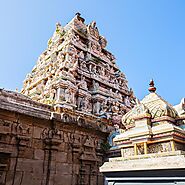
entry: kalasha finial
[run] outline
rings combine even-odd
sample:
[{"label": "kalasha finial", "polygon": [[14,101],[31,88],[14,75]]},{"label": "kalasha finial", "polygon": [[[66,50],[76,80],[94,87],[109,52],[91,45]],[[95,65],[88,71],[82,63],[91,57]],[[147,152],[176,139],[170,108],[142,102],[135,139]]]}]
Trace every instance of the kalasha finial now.
[{"label": "kalasha finial", "polygon": [[155,88],[153,79],[151,80],[150,81],[149,86],[151,87],[148,88],[149,92],[154,93],[156,90],[156,86]]}]

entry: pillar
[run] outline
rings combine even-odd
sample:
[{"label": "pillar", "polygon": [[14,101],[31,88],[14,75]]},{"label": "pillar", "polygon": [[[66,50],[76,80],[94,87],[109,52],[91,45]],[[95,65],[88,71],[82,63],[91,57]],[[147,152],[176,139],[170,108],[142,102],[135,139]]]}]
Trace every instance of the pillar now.
[{"label": "pillar", "polygon": [[175,152],[175,144],[174,140],[172,140],[170,141],[171,145],[172,152]]},{"label": "pillar", "polygon": [[136,142],[134,145],[134,154],[135,156],[138,155],[137,146]]},{"label": "pillar", "polygon": [[121,152],[121,157],[124,157],[124,151],[122,147]]},{"label": "pillar", "polygon": [[147,142],[144,142],[144,154],[147,154],[148,153],[147,148]]}]

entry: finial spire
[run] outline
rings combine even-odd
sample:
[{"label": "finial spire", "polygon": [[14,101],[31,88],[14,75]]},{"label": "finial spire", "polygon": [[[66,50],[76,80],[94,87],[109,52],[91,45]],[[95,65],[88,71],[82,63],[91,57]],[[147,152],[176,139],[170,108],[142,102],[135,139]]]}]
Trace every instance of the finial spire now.
[{"label": "finial spire", "polygon": [[78,16],[81,16],[81,13],[78,12],[74,15]]},{"label": "finial spire", "polygon": [[81,17],[81,13],[77,12],[75,15],[79,21],[80,20],[83,24],[85,21],[85,19]]},{"label": "finial spire", "polygon": [[154,81],[152,80],[154,79],[150,80],[149,86],[151,86],[147,89],[150,91],[148,92],[155,93],[156,89],[155,85],[154,87]]}]

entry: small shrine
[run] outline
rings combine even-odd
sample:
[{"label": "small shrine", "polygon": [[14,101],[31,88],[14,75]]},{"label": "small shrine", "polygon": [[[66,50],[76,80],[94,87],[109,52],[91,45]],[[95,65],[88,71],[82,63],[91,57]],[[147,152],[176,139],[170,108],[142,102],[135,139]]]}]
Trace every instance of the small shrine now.
[{"label": "small shrine", "polygon": [[156,92],[156,88],[152,79],[150,82],[149,93],[141,102],[137,99],[135,107],[122,117],[122,122],[124,129],[119,129],[119,132],[112,139],[113,145],[109,152],[117,153],[117,156],[110,158],[109,161],[104,163],[100,170],[107,178],[109,184],[149,184],[153,183],[158,184],[174,184],[174,182],[180,183],[185,183],[185,132],[184,128],[185,122],[185,102],[183,98],[179,105],[173,106],[160,97]]},{"label": "small shrine", "polygon": [[121,117],[117,115],[122,115],[129,111],[135,104],[135,98],[132,89],[128,89],[126,77],[123,72],[120,71],[116,64],[116,60],[113,54],[106,49],[107,42],[106,38],[100,35],[95,20],[86,26],[85,19],[81,17],[80,13],[77,13],[76,15],[66,26],[62,27],[60,23],[56,23],[56,29],[53,35],[48,42],[48,47],[40,56],[32,71],[27,76],[24,82],[24,85],[21,93],[29,97],[33,100],[46,104],[53,105],[58,112],[61,112],[61,109],[69,109],[93,115],[110,120],[117,123],[121,123]]}]

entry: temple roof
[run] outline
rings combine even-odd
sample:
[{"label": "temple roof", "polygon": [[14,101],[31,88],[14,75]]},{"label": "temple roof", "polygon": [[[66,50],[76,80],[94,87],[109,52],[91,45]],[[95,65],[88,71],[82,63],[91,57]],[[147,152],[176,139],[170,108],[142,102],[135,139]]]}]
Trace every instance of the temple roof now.
[{"label": "temple roof", "polygon": [[150,93],[146,96],[144,98],[141,102],[137,101],[137,103],[132,110],[131,110],[123,116],[122,121],[126,128],[133,127],[134,125],[134,119],[140,115],[145,113],[149,115],[151,118],[152,119],[156,119],[160,118],[164,116],[167,116],[174,119],[178,117],[178,114],[174,107],[171,105],[155,92],[156,90],[155,86],[154,88],[154,83],[150,83],[150,87],[149,89]]},{"label": "temple roof", "polygon": [[171,105],[167,102],[160,96],[156,93],[150,93],[149,95],[145,96],[145,98],[140,102],[142,103],[148,108],[151,115],[153,119],[158,118],[162,116],[168,116],[174,118],[176,118],[178,116],[177,112],[173,107],[172,105]]}]

